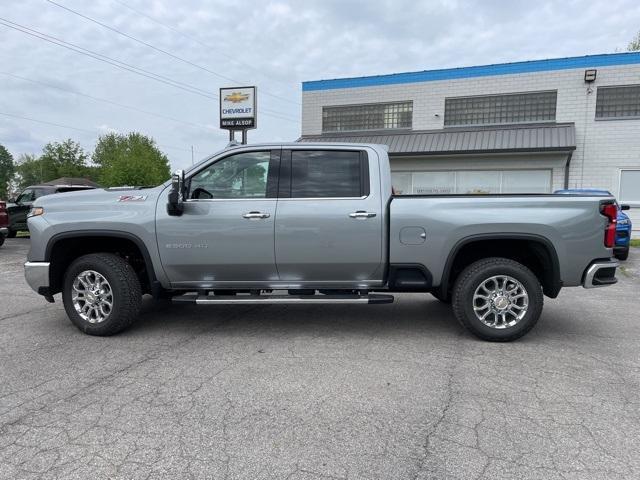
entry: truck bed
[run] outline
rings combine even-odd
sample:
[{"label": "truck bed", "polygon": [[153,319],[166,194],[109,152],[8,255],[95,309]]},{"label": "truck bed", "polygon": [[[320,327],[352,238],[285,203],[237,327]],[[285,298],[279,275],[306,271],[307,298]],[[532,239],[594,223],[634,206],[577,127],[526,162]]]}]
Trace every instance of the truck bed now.
[{"label": "truck bed", "polygon": [[532,239],[548,244],[555,252],[564,286],[580,286],[586,266],[585,259],[608,258],[612,255],[602,242],[606,218],[599,213],[601,201],[611,201],[609,197],[581,195],[527,194],[474,194],[470,195],[412,195],[392,196],[389,208],[389,261],[393,264],[414,263],[418,261],[428,269],[435,281],[434,286],[438,285],[448,260],[465,242],[481,239],[491,242],[492,238]]}]

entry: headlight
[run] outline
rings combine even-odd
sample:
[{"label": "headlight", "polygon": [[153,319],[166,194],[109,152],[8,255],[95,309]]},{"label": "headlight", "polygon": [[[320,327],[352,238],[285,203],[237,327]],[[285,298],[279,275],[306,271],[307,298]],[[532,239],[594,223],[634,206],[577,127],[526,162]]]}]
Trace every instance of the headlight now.
[{"label": "headlight", "polygon": [[39,216],[44,214],[44,208],[42,207],[32,207],[27,216],[28,218],[36,216]]},{"label": "headlight", "polygon": [[619,225],[627,225],[629,224],[629,220],[627,219],[622,219],[624,220],[620,220],[616,223]]}]

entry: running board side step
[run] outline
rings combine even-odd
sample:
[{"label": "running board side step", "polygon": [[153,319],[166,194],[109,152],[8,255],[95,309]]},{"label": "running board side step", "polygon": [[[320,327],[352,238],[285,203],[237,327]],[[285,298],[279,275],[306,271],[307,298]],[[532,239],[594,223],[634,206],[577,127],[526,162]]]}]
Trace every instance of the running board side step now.
[{"label": "running board side step", "polygon": [[296,296],[290,295],[210,295],[184,294],[184,295],[173,297],[172,301],[176,303],[189,303],[201,305],[230,304],[380,304],[393,303],[394,299],[392,295],[373,294],[363,295],[300,295]]}]

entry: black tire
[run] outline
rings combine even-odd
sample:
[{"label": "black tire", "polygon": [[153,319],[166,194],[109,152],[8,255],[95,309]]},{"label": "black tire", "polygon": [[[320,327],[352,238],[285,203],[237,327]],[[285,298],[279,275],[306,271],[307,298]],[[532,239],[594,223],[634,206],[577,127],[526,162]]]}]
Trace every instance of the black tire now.
[{"label": "black tire", "polygon": [[7,237],[10,238],[15,238],[17,234],[17,231],[9,228]]},{"label": "black tire", "polygon": [[441,302],[445,304],[451,304],[452,300],[451,296],[447,297],[449,298],[445,298],[438,292],[430,292],[432,296]]},{"label": "black tire", "polygon": [[615,253],[615,257],[619,260],[624,261],[628,259],[629,253],[629,248],[625,248],[627,249]]},{"label": "black tire", "polygon": [[[132,266],[119,256],[110,253],[87,254],[77,259],[70,265],[65,274],[62,296],[64,307],[69,318],[73,324],[86,334],[100,336],[107,336],[116,334],[129,327],[138,315],[142,300],[142,293],[139,280]],[[93,270],[103,276],[110,285],[113,297],[113,307],[107,318],[99,323],[91,323],[81,317],[75,308],[72,299],[73,283],[77,275],[86,270]]]},{"label": "black tire", "polygon": [[[484,340],[502,342],[513,341],[523,336],[533,328],[539,319],[543,306],[543,298],[542,289],[539,281],[532,271],[525,266],[513,260],[497,257],[491,257],[476,262],[468,266],[456,279],[452,295],[452,300],[454,315],[471,333]],[[491,277],[498,275],[508,275],[522,284],[528,296],[528,306],[525,314],[515,325],[500,329],[489,326],[482,322],[476,315],[474,311],[474,294],[480,284]]]},{"label": "black tire", "polygon": [[2,234],[0,234],[0,246],[2,246],[4,244],[5,240],[5,236]]}]

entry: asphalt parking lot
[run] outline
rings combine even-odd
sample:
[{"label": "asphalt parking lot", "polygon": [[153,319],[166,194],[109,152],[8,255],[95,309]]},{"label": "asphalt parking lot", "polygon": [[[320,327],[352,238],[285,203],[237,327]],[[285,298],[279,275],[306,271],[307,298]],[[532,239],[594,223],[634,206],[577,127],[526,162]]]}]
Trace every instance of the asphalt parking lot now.
[{"label": "asphalt parking lot", "polygon": [[593,290],[565,289],[557,300],[548,300],[537,328],[521,341],[508,344],[483,343],[464,332],[446,307],[428,295],[402,295],[391,305],[245,307],[241,306],[176,306],[146,301],[142,316],[132,329],[112,338],[83,336],[66,318],[58,295],[55,304],[48,304],[28,288],[21,272],[29,239],[11,239],[0,250],[0,478],[221,479],[632,479],[640,477],[640,249],[634,250],[615,287]]}]

